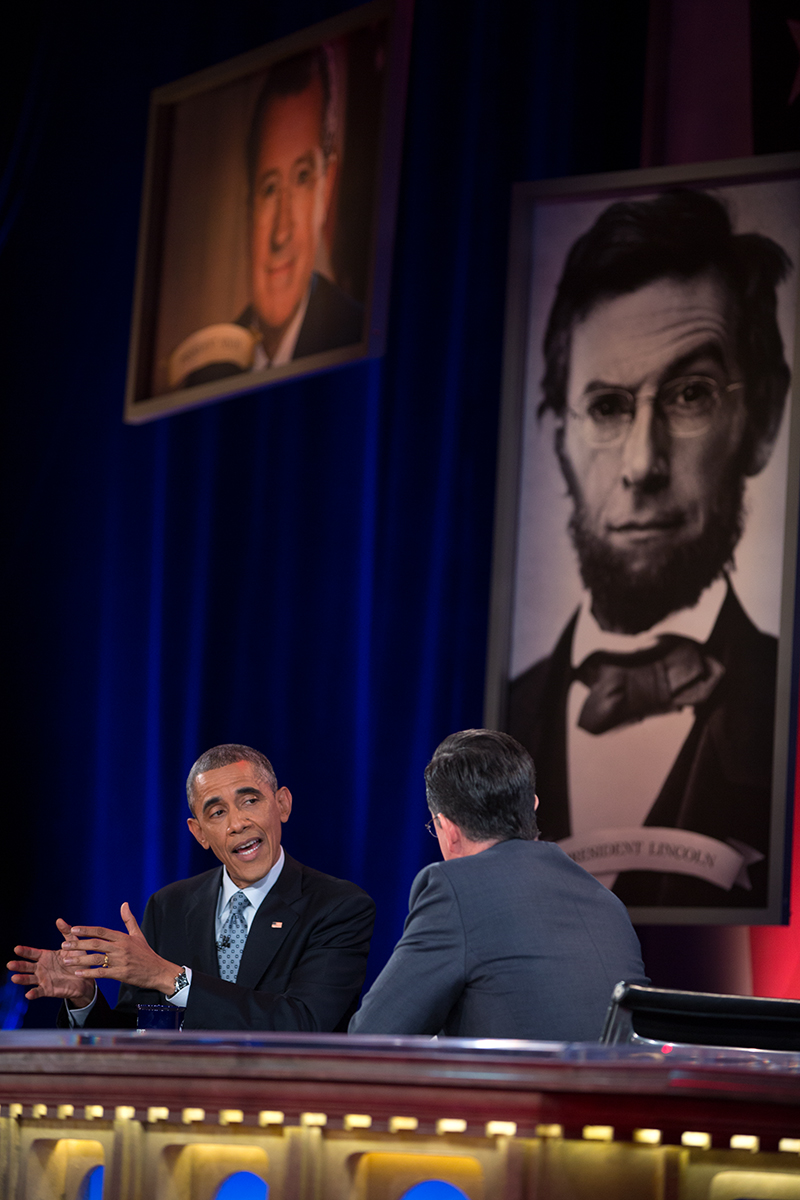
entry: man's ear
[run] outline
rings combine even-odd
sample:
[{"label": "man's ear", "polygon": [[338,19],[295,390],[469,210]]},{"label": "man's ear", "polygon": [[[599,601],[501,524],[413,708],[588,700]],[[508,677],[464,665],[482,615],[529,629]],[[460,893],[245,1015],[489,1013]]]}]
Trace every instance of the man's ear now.
[{"label": "man's ear", "polygon": [[538,795],[535,794],[534,801],[535,799],[534,808],[536,810],[537,810],[539,806],[539,799]]},{"label": "man's ear", "polygon": [[288,788],[282,786],[275,794],[275,798],[279,809],[281,822],[285,823],[288,819],[290,815],[292,807],[292,796]]},{"label": "man's ear", "polygon": [[209,849],[209,843],[199,823],[194,816],[187,818],[187,824],[190,831],[201,846],[205,849]]},{"label": "man's ear", "polygon": [[438,816],[439,825],[443,835],[445,846],[450,857],[458,857],[462,844],[463,836],[458,826],[443,814],[439,813]]}]

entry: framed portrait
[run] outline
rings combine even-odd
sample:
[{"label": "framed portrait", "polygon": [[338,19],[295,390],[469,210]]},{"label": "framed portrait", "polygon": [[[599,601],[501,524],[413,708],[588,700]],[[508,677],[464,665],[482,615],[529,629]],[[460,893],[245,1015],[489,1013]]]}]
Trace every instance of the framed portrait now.
[{"label": "framed portrait", "polygon": [[411,0],[377,0],[330,20],[152,92],[136,286],[125,402],[125,420],[133,424],[283,380],[381,354],[384,349],[412,11]]},{"label": "framed portrait", "polygon": [[513,200],[485,720],[487,726],[507,730],[530,750],[536,763],[541,836],[558,843],[628,905],[633,921],[645,924],[777,924],[786,921],[797,714],[795,613],[800,435],[797,407],[797,300],[800,259],[800,154],[517,184]]}]

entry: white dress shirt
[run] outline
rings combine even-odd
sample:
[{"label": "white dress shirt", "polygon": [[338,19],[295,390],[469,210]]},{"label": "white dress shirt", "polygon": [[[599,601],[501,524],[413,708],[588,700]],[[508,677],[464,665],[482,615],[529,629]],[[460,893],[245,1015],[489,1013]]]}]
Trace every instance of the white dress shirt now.
[{"label": "white dress shirt", "polygon": [[272,358],[268,356],[260,340],[255,347],[252,371],[270,367],[288,364],[292,359],[306,313],[310,297],[311,285],[309,285],[305,295],[295,315],[283,336]]}]

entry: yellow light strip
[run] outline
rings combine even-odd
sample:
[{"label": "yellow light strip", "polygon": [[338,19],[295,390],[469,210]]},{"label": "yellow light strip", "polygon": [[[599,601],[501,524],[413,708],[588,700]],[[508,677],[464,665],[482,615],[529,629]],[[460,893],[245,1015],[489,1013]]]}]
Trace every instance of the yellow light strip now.
[{"label": "yellow light strip", "polygon": [[536,1126],[535,1133],[538,1138],[559,1138],[563,1137],[563,1126],[559,1124],[540,1124]]},{"label": "yellow light strip", "polygon": [[155,1123],[159,1121],[167,1121],[169,1118],[169,1109],[161,1106],[150,1106],[147,1110],[147,1123]]},{"label": "yellow light strip", "polygon": [[343,1126],[345,1130],[368,1129],[372,1126],[372,1117],[364,1114],[346,1114],[343,1119]]},{"label": "yellow light strip", "polygon": [[493,1137],[502,1136],[515,1137],[517,1130],[517,1122],[494,1120],[486,1123],[485,1128],[485,1133],[487,1137]]},{"label": "yellow light strip", "polygon": [[458,1118],[440,1118],[436,1123],[435,1127],[437,1135],[464,1133],[467,1128],[467,1124],[466,1120]]},{"label": "yellow light strip", "polygon": [[88,1121],[96,1119],[102,1119],[104,1115],[104,1111],[103,1106],[97,1105],[86,1105],[84,1108],[84,1119]]},{"label": "yellow light strip", "polygon": [[709,1149],[711,1145],[711,1136],[708,1132],[690,1131],[684,1131],[681,1136],[681,1144],[688,1147],[705,1149]]},{"label": "yellow light strip", "polygon": [[730,1148],[733,1150],[743,1150],[753,1152],[758,1152],[760,1147],[760,1141],[759,1137],[751,1135],[732,1135],[730,1139]]},{"label": "yellow light strip", "polygon": [[74,1106],[71,1104],[62,1104],[57,1106],[57,1119],[62,1120],[72,1117],[74,1114]]},{"label": "yellow light strip", "polygon": [[130,1106],[117,1106],[115,1109],[115,1120],[123,1121],[135,1119],[136,1111],[134,1107]]},{"label": "yellow light strip", "polygon": [[205,1121],[205,1109],[197,1107],[186,1107],[182,1109],[181,1119],[182,1123],[187,1125]]},{"label": "yellow light strip", "polygon": [[225,1126],[242,1123],[244,1120],[244,1114],[242,1110],[236,1109],[225,1109],[219,1111],[218,1121],[220,1125]]},{"label": "yellow light strip", "polygon": [[419,1123],[417,1117],[401,1116],[390,1117],[388,1124],[389,1133],[405,1132],[416,1131]]},{"label": "yellow light strip", "polygon": [[778,1146],[778,1150],[782,1152],[795,1153],[800,1153],[800,1139],[796,1138],[783,1138],[779,1140]]},{"label": "yellow light strip", "polygon": [[23,1108],[22,1104],[16,1103],[9,1104],[9,1117],[12,1119],[18,1119],[22,1117],[23,1112]]},{"label": "yellow light strip", "polygon": [[588,1125],[583,1127],[582,1136],[584,1140],[607,1142],[612,1142],[614,1138],[614,1127],[605,1125]]},{"label": "yellow light strip", "polygon": [[300,1115],[300,1125],[306,1127],[324,1127],[327,1123],[327,1115],[323,1113],[313,1112],[305,1112]]},{"label": "yellow light strip", "polygon": [[642,1144],[657,1145],[661,1144],[662,1135],[662,1131],[657,1129],[647,1128],[633,1129],[632,1138],[634,1142]]},{"label": "yellow light strip", "polygon": [[259,1112],[258,1123],[261,1128],[273,1125],[282,1125],[284,1121],[284,1113],[280,1111],[266,1110]]},{"label": "yellow light strip", "polygon": [[32,1115],[34,1119],[39,1119],[47,1116],[47,1106],[42,1103],[33,1104],[32,1111]]}]

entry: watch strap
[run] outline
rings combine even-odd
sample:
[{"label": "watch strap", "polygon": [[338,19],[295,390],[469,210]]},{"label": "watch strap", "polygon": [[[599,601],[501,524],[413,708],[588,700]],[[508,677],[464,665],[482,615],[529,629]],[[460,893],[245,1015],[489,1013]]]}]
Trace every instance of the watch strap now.
[{"label": "watch strap", "polygon": [[187,975],[185,966],[183,966],[180,971],[175,977],[174,982],[174,990],[168,998],[172,998],[180,991],[189,985],[189,980]]}]

